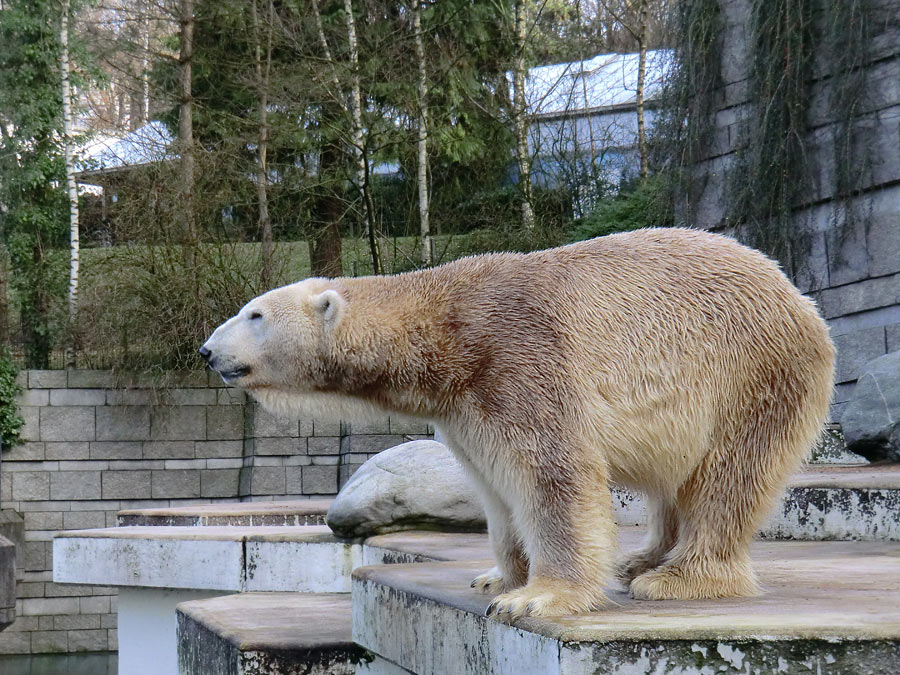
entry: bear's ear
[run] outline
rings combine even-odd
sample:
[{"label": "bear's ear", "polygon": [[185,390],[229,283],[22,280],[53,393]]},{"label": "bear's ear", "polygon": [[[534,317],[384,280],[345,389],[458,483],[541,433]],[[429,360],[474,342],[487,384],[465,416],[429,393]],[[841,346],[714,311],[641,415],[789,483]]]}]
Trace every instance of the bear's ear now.
[{"label": "bear's ear", "polygon": [[346,300],[336,290],[328,289],[316,296],[313,300],[313,306],[321,315],[325,323],[332,323],[341,316],[346,305]]}]

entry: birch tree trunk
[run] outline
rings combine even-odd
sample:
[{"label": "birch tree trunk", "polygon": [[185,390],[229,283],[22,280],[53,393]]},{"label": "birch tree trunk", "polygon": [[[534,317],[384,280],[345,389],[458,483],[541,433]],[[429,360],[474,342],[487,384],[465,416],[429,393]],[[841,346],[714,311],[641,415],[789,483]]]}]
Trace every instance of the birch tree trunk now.
[{"label": "birch tree trunk", "polygon": [[322,52],[331,69],[331,81],[335,88],[335,96],[340,102],[341,107],[346,110],[346,106],[340,94],[341,90],[340,82],[335,71],[333,58],[326,38],[319,8],[318,4],[318,0],[311,0],[314,16],[319,44],[322,49]]},{"label": "birch tree trunk", "polygon": [[192,115],[192,65],[194,42],[194,0],[181,0],[180,10],[181,40],[179,60],[180,66],[179,148],[181,157],[180,168],[180,179],[181,214],[186,260],[189,267],[193,267],[194,249],[198,239],[194,215],[193,202],[195,167]]},{"label": "birch tree trunk", "polygon": [[[60,36],[60,61],[64,138],[65,170],[70,213],[70,256],[68,302],[68,320],[73,328],[77,314],[78,304],[79,260],[80,248],[78,197],[75,177],[73,139],[74,131],[70,79],[69,42],[69,16],[70,4],[69,0],[63,0],[62,6]],[[75,331],[72,329],[65,353],[65,368],[75,368]]]},{"label": "birch tree trunk", "polygon": [[421,26],[421,11],[420,0],[413,0],[412,15],[418,71],[418,84],[417,161],[417,175],[422,256],[422,262],[429,265],[433,263],[432,240],[429,219],[429,201],[427,177],[427,138],[428,132],[427,81],[424,42]]},{"label": "birch tree trunk", "polygon": [[523,226],[527,229],[534,228],[534,218],[530,177],[530,159],[528,147],[528,132],[527,109],[525,93],[527,27],[526,0],[517,0],[515,6],[515,37],[516,55],[513,76],[513,87],[514,91],[513,108],[514,124],[519,182],[522,195],[521,212]]},{"label": "birch tree trunk", "polygon": [[351,75],[351,89],[350,104],[352,119],[352,142],[358,187],[366,224],[366,229],[372,262],[373,274],[381,274],[382,268],[374,225],[374,209],[368,187],[368,173],[363,141],[361,90],[358,63],[358,49],[352,4],[352,0],[344,0],[344,13],[348,38]]},{"label": "birch tree trunk", "polygon": [[266,290],[273,285],[273,249],[272,230],[268,207],[268,185],[267,156],[268,125],[267,120],[268,94],[272,57],[273,7],[273,0],[268,0],[265,64],[262,55],[262,37],[259,24],[257,0],[252,0],[251,11],[255,37],[255,70],[259,109],[258,130],[257,174],[258,222],[261,235],[261,287]]},{"label": "birch tree trunk", "polygon": [[641,181],[645,181],[649,173],[649,160],[645,122],[645,107],[644,103],[645,95],[646,62],[647,56],[647,31],[649,20],[649,0],[639,0],[639,24],[637,34],[639,52],[638,73],[636,95],[637,129],[640,160],[640,175]]},{"label": "birch tree trunk", "polygon": [[142,123],[146,124],[150,118],[150,92],[149,69],[150,35],[150,19],[149,15],[150,5],[150,0],[144,0],[143,12],[141,13],[140,26],[142,42],[141,73],[141,111]]}]

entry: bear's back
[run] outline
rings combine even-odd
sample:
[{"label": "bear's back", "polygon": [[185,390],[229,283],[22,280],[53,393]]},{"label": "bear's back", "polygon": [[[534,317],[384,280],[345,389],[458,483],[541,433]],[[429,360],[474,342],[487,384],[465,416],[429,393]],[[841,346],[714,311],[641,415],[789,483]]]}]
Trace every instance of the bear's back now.
[{"label": "bear's back", "polygon": [[528,254],[495,254],[463,259],[434,270],[447,293],[433,311],[453,318],[447,324],[466,359],[483,364],[483,390],[501,389],[505,382],[532,382],[535,390],[557,389],[580,400],[600,393],[612,399],[652,401],[690,390],[679,404],[710,411],[713,399],[723,406],[743,395],[749,381],[770,379],[772,372],[795,371],[800,380],[805,372],[830,370],[833,352],[825,324],[811,301],[800,294],[773,261],[727,237],[697,230],[673,228],[637,230]]}]

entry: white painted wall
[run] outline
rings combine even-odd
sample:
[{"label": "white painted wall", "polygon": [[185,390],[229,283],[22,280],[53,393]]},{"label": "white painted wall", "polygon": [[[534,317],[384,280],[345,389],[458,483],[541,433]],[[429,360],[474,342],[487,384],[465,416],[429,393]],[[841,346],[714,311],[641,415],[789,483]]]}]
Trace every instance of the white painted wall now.
[{"label": "white painted wall", "polygon": [[118,630],[119,652],[118,666],[120,675],[178,675],[178,668],[175,606],[181,602],[211,598],[230,594],[215,591],[133,588],[121,587],[118,596]]}]

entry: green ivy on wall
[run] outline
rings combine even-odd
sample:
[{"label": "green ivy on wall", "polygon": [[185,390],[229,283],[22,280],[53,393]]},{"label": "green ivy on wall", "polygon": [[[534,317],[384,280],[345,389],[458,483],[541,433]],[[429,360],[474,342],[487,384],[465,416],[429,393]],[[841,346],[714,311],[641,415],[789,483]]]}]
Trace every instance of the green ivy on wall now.
[{"label": "green ivy on wall", "polygon": [[[734,227],[740,238],[780,261],[786,271],[795,275],[807,262],[811,240],[808,222],[798,216],[798,207],[812,202],[816,188],[831,199],[833,211],[832,225],[841,239],[853,228],[857,211],[846,207],[861,193],[868,159],[868,146],[857,137],[858,122],[863,115],[866,93],[866,66],[869,37],[867,0],[745,0],[750,17],[747,26],[747,104],[739,116],[737,141],[731,140],[734,159],[726,177],[722,199],[727,206],[724,225]],[[721,74],[727,49],[723,43],[724,23],[719,0],[683,0],[679,3],[673,76],[665,102],[665,125],[660,128],[659,148],[672,166],[671,201],[684,222],[693,222],[704,179],[695,168],[706,156],[716,134],[715,116],[725,100]],[[813,118],[828,121],[834,171],[828,172],[815,165],[810,139]],[[814,86],[826,88],[828,95],[815,100],[820,109],[812,110]]]},{"label": "green ivy on wall", "polygon": [[0,442],[5,449],[20,443],[19,433],[24,422],[18,411],[17,396],[22,391],[16,381],[18,370],[12,360],[8,350],[1,350],[0,355]]}]

